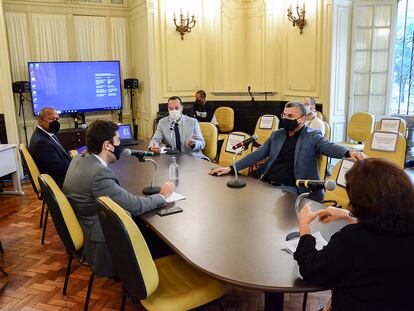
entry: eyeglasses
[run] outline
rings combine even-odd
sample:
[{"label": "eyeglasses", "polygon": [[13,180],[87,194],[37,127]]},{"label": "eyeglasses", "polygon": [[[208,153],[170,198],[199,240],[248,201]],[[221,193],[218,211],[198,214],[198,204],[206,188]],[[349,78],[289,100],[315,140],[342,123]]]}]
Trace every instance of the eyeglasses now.
[{"label": "eyeglasses", "polygon": [[298,119],[302,117],[304,116],[295,117],[297,116],[289,114],[286,115],[285,113],[281,113],[281,119],[297,120]]}]

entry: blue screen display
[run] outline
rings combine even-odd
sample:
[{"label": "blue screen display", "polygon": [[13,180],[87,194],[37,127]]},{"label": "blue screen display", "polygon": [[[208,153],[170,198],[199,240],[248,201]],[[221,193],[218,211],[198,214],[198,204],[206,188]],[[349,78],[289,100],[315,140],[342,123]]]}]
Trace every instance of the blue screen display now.
[{"label": "blue screen display", "polygon": [[129,124],[125,125],[119,125],[119,130],[118,130],[120,137],[121,140],[131,140],[132,138],[131,128]]},{"label": "blue screen display", "polygon": [[120,65],[119,61],[98,61],[94,62],[29,62],[28,65],[31,90],[33,111],[36,116],[43,107],[54,107],[58,113],[67,114],[79,112],[97,111],[104,110],[116,110],[122,108],[122,95],[120,69]]}]

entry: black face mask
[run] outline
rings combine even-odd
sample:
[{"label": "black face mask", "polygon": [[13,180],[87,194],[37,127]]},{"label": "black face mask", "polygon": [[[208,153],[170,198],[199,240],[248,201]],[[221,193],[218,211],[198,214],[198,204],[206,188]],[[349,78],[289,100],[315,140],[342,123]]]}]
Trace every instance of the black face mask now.
[{"label": "black face mask", "polygon": [[117,160],[119,160],[121,155],[122,147],[123,149],[122,143],[119,145],[118,146],[114,145],[111,143],[114,147],[114,151],[109,151],[112,153],[113,153]]},{"label": "black face mask", "polygon": [[280,128],[284,128],[287,132],[295,130],[299,125],[297,121],[297,119],[293,120],[287,119],[285,118],[280,121]]},{"label": "black face mask", "polygon": [[49,123],[49,127],[48,131],[51,133],[55,134],[59,132],[60,126],[60,125],[59,121],[55,120]]},{"label": "black face mask", "polygon": [[202,101],[197,99],[196,101],[195,99],[195,103],[199,105],[203,104],[202,103]]}]

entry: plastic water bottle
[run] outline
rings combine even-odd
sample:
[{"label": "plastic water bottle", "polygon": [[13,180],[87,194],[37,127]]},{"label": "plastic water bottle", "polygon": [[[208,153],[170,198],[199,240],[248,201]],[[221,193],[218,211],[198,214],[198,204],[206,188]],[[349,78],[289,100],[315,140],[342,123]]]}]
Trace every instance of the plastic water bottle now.
[{"label": "plastic water bottle", "polygon": [[176,158],[174,155],[172,158],[171,156],[171,162],[169,166],[169,177],[170,181],[174,183],[176,187],[178,186],[179,182],[179,167],[177,163]]}]

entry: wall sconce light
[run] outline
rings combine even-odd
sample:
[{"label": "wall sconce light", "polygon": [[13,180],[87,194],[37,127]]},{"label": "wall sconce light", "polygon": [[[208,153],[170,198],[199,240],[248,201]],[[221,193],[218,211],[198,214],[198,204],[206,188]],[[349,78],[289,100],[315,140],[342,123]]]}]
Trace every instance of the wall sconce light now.
[{"label": "wall sconce light", "polygon": [[296,7],[297,17],[293,16],[292,13],[292,5],[289,6],[291,7],[287,9],[288,14],[287,15],[290,22],[292,22],[292,26],[294,27],[297,25],[300,30],[300,34],[302,34],[302,30],[303,28],[306,24],[305,14],[306,14],[305,8],[305,4],[304,2],[302,7],[301,9],[297,3],[297,6]]},{"label": "wall sconce light", "polygon": [[181,37],[181,40],[183,40],[185,32],[186,33],[190,33],[192,28],[196,25],[196,22],[194,14],[193,13],[192,17],[190,21],[189,13],[187,11],[187,18],[185,18],[181,10],[179,24],[177,24],[177,21],[176,16],[174,11],[174,23],[176,27],[176,31],[180,33]]}]

